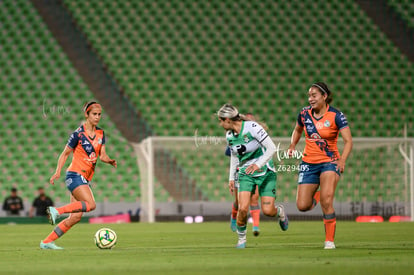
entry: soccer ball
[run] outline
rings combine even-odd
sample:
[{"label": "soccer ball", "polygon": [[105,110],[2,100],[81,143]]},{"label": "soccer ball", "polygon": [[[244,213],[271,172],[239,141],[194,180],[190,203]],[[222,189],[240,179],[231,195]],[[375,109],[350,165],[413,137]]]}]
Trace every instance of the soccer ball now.
[{"label": "soccer ball", "polygon": [[110,249],[114,247],[117,242],[117,237],[116,233],[112,229],[106,228],[100,228],[95,234],[95,243],[98,248],[103,249]]}]

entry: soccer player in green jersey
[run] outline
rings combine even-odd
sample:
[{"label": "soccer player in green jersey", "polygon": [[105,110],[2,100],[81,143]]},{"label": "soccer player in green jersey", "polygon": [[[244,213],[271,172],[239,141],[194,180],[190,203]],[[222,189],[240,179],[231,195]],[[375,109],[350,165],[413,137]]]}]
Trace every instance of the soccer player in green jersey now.
[{"label": "soccer player in green jersey", "polygon": [[[252,217],[253,229],[253,235],[257,237],[260,233],[259,225],[260,223],[260,214],[259,197],[257,185],[255,190],[252,194],[250,204],[250,216]],[[234,185],[234,189],[229,189],[230,193],[234,196],[234,202],[232,203],[232,207],[230,223],[230,227],[233,232],[237,232],[237,220],[238,204],[239,206],[238,199],[238,191],[239,185],[237,180],[235,178]],[[251,113],[245,113],[245,120],[256,121],[255,116]],[[231,157],[231,152],[230,147],[226,147],[225,155]],[[258,123],[266,130],[268,126],[260,122]]]},{"label": "soccer player in green jersey", "polygon": [[276,147],[266,131],[260,124],[254,121],[246,121],[245,116],[239,113],[236,107],[230,104],[225,104],[218,110],[217,114],[219,118],[220,125],[227,131],[226,136],[227,144],[230,148],[231,152],[229,180],[229,188],[234,189],[234,180],[237,172],[239,184],[238,197],[239,204],[237,218],[237,227],[238,241],[236,248],[246,248],[246,234],[247,216],[250,204],[251,196],[257,185],[261,203],[262,211],[265,215],[278,218],[280,227],[285,232],[288,228],[288,219],[286,214],[282,205],[275,206],[276,188],[276,174],[272,158],[273,155],[276,151]]}]

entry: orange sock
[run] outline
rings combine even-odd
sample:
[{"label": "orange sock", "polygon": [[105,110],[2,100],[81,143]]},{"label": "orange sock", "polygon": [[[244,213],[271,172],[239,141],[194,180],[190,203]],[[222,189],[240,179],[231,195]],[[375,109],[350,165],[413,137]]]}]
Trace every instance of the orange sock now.
[{"label": "orange sock", "polygon": [[253,226],[258,227],[259,227],[260,219],[260,207],[258,205],[254,206],[251,205],[250,208],[250,214],[253,220]]},{"label": "orange sock", "polygon": [[335,237],[336,225],[336,219],[335,212],[331,214],[324,214],[323,217],[324,224],[325,230],[325,237],[326,235],[325,241],[329,241],[333,242]]},{"label": "orange sock", "polygon": [[89,212],[90,210],[89,204],[85,201],[78,201],[71,203],[61,207],[55,209],[57,210],[59,214],[68,213],[85,212]]},{"label": "orange sock", "polygon": [[44,239],[43,243],[48,243],[54,241],[60,237],[65,233],[71,228],[66,225],[65,220],[62,220],[49,235]]},{"label": "orange sock", "polygon": [[236,219],[237,218],[238,206],[239,205],[237,205],[234,203],[233,202],[231,215],[232,219]]},{"label": "orange sock", "polygon": [[319,203],[320,199],[320,191],[316,191],[313,198],[313,202],[312,209]]}]

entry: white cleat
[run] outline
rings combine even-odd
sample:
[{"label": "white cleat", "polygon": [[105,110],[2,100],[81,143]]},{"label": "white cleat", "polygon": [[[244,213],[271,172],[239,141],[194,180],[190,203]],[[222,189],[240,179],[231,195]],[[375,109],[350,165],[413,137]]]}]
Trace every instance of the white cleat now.
[{"label": "white cleat", "polygon": [[239,239],[237,244],[236,247],[236,248],[240,249],[244,249],[246,246],[246,239]]},{"label": "white cleat", "polygon": [[334,242],[329,241],[325,241],[324,245],[324,249],[336,249],[336,247],[334,243]]}]

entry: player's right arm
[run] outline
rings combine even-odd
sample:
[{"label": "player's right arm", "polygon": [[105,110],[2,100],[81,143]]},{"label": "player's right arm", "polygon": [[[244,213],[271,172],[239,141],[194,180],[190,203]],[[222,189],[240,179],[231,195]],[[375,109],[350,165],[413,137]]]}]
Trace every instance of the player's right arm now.
[{"label": "player's right arm", "polygon": [[61,171],[68,157],[73,150],[73,149],[66,145],[65,148],[59,157],[56,170],[55,172],[50,179],[50,182],[53,186],[54,184],[54,180],[58,179],[60,177]]},{"label": "player's right arm", "polygon": [[300,139],[303,131],[303,126],[302,126],[297,123],[292,133],[290,147],[289,145],[288,152],[289,156],[291,156],[295,150],[296,146]]},{"label": "player's right arm", "polygon": [[295,127],[292,133],[291,138],[291,143],[288,149],[288,155],[291,156],[294,154],[292,153],[296,151],[296,146],[300,139],[304,128],[304,122],[303,115],[305,111],[307,108],[305,107],[298,115]]},{"label": "player's right arm", "polygon": [[235,179],[237,171],[237,168],[239,164],[239,160],[237,156],[232,152],[231,153],[230,159],[229,184],[229,190],[232,195],[234,191],[234,189]]}]

